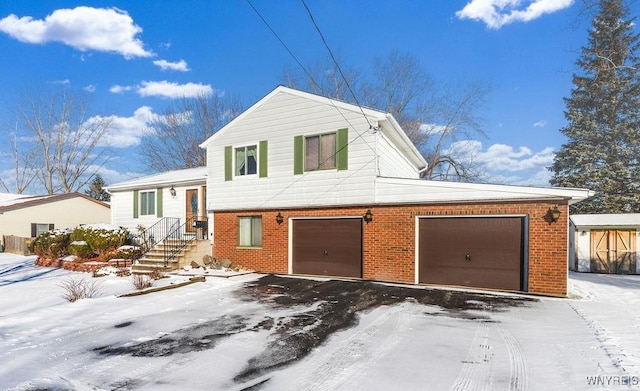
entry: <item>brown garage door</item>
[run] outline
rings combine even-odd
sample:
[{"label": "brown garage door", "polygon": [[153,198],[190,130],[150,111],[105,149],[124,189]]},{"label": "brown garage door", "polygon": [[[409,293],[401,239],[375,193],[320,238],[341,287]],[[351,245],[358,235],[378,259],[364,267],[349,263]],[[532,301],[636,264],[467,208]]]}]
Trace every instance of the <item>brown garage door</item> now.
[{"label": "brown garage door", "polygon": [[292,265],[294,274],[305,274],[362,278],[362,219],[356,218],[349,219],[299,219],[293,220],[293,226]]},{"label": "brown garage door", "polygon": [[426,283],[512,290],[523,290],[524,238],[524,217],[455,217],[453,218],[424,218],[419,220],[419,282]]}]

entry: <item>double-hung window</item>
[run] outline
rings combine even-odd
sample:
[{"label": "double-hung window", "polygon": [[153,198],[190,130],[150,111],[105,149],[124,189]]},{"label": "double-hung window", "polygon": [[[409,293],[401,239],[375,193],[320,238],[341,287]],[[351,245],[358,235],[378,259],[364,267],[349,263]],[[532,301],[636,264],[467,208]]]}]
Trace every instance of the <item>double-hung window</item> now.
[{"label": "double-hung window", "polygon": [[335,169],[339,171],[342,170],[348,170],[348,129],[344,128],[336,131],[312,135],[300,135],[294,136],[293,145],[293,152],[294,158],[293,171],[294,175],[301,175],[307,172]]},{"label": "double-hung window", "polygon": [[239,218],[239,246],[244,247],[258,247],[262,246],[262,216],[244,216]]},{"label": "double-hung window", "polygon": [[155,215],[155,191],[147,191],[145,192],[140,192],[140,215]]},{"label": "double-hung window", "polygon": [[238,176],[253,175],[257,174],[257,146],[252,144],[251,146],[247,146],[235,148],[235,175]]},{"label": "double-hung window", "polygon": [[331,169],[336,168],[336,133],[325,134],[305,137],[305,170],[309,171],[321,169]]}]

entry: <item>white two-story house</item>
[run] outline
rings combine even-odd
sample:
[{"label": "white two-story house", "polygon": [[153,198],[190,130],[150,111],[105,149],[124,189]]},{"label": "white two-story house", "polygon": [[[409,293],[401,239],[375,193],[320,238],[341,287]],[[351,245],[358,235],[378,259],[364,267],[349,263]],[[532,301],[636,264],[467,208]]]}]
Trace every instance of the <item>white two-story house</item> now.
[{"label": "white two-story house", "polygon": [[281,86],[274,90],[200,145],[207,150],[207,210],[213,217],[213,255],[261,272],[331,276],[411,283],[441,284],[531,292],[561,296],[566,294],[567,272],[568,206],[592,195],[587,189],[544,188],[428,181],[419,178],[427,163],[391,115]]}]

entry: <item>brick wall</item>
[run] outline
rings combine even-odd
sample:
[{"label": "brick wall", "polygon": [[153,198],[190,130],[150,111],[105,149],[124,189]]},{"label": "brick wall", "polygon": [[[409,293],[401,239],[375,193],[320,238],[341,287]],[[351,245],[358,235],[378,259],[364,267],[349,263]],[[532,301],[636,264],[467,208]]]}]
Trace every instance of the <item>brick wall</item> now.
[{"label": "brick wall", "polygon": [[[557,223],[548,223],[547,211],[556,205],[555,201],[539,202],[515,202],[488,204],[455,204],[358,207],[323,209],[310,209],[222,212],[214,212],[214,244],[213,255],[218,259],[228,259],[245,267],[261,272],[286,274],[288,270],[288,253],[289,217],[322,217],[361,216],[370,208],[374,216],[373,222],[363,225],[363,279],[415,284],[415,242],[416,216],[479,215],[529,215],[528,292],[560,296],[566,296],[567,262],[568,209],[566,204],[560,204],[561,215]],[[238,216],[262,216],[263,231],[262,248],[238,248]],[[279,211],[284,217],[284,223],[279,226],[275,221]]]}]

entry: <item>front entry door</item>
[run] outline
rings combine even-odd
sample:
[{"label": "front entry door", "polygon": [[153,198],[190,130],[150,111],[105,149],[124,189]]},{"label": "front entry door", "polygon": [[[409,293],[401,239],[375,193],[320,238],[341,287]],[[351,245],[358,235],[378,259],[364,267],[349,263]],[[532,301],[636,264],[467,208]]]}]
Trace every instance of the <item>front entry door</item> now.
[{"label": "front entry door", "polygon": [[636,234],[636,230],[591,230],[591,272],[618,274],[635,274],[636,270],[636,264],[635,253],[636,245],[635,240]]},{"label": "front entry door", "polygon": [[185,204],[186,210],[186,214],[185,212],[187,226],[186,227],[186,232],[196,232],[193,222],[198,219],[198,210],[199,206],[198,195],[198,189],[187,189],[186,192],[186,200]]}]

